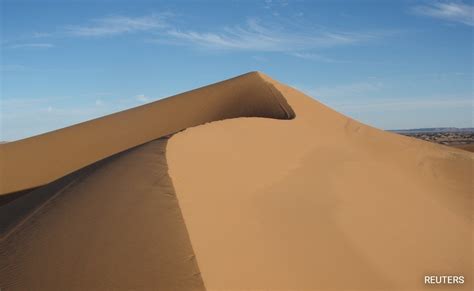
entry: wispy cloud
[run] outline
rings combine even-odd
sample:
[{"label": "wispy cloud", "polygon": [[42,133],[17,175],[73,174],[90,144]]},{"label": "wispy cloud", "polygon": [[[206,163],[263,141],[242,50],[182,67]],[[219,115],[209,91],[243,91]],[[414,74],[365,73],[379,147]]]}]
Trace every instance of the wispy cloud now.
[{"label": "wispy cloud", "polygon": [[17,43],[19,44],[15,44],[7,45],[6,48],[14,49],[27,48],[45,49],[54,47],[54,44],[48,43]]},{"label": "wispy cloud", "polygon": [[33,38],[45,38],[53,36],[53,34],[52,33],[40,32],[33,32],[32,35]]},{"label": "wispy cloud", "polygon": [[292,52],[288,54],[290,55],[299,58],[303,59],[316,61],[330,63],[348,63],[345,61],[338,60],[331,58],[327,57],[320,54],[303,52]]},{"label": "wispy cloud", "polygon": [[465,24],[470,26],[474,26],[474,6],[460,2],[436,2],[431,4],[415,6],[413,9],[415,13],[436,18]]},{"label": "wispy cloud", "polygon": [[[149,41],[162,44],[171,45],[187,46],[193,48],[234,51],[273,52],[287,53],[296,57],[327,62],[338,62],[313,52],[318,49],[362,43],[379,38],[386,35],[382,32],[373,32],[336,31],[324,28],[309,28],[301,25],[276,22],[263,22],[256,18],[251,18],[239,25],[214,29],[181,29],[171,13],[144,15],[138,17],[122,15],[107,16],[87,21],[83,24],[63,26],[53,33],[44,32],[34,33],[33,38],[56,37],[111,37],[140,32],[147,35]],[[15,44],[11,46],[17,48],[24,47],[52,47],[52,44],[40,43],[31,43],[27,44]],[[284,0],[278,5],[286,5]]]},{"label": "wispy cloud", "polygon": [[134,17],[122,16],[108,16],[103,18],[92,20],[88,25],[72,25],[65,27],[66,33],[73,36],[92,37],[114,36],[126,33],[130,33],[143,31],[147,31],[165,28],[167,26],[165,21],[169,14],[154,14],[149,16]]},{"label": "wispy cloud", "polygon": [[135,98],[138,102],[145,103],[150,102],[152,99],[147,96],[143,95],[145,94],[139,94],[141,95],[136,95]]},{"label": "wispy cloud", "polygon": [[9,64],[0,64],[0,72],[4,73],[7,72],[22,72],[30,70],[30,68],[26,66],[21,65]]},{"label": "wispy cloud", "polygon": [[290,3],[286,0],[264,0],[263,2],[264,6],[263,7],[267,10],[269,10],[272,15],[276,17],[280,16],[280,10],[285,9],[286,9],[289,4]]},{"label": "wispy cloud", "polygon": [[265,25],[256,19],[250,19],[242,26],[228,27],[218,31],[210,31],[204,32],[189,30],[184,31],[176,29],[167,30],[165,36],[172,40],[175,44],[188,45],[209,49],[232,50],[251,51],[274,52],[293,52],[344,45],[354,44],[369,40],[377,37],[376,34],[368,33],[338,32],[334,32],[323,30],[313,31],[301,28],[294,30],[283,29],[277,25]]}]

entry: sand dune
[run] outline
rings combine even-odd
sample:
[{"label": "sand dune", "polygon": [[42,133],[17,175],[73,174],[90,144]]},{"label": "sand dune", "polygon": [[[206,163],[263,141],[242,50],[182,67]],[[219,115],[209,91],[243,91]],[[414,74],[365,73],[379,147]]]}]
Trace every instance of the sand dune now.
[{"label": "sand dune", "polygon": [[[456,289],[472,290],[472,179],[473,153],[446,147],[377,130],[346,117],[317,102],[298,91],[259,73],[252,73],[147,105],[58,131],[0,146],[2,194],[23,190],[21,197],[5,203],[0,209],[1,242],[0,287],[10,290],[108,290],[112,289],[187,290],[423,290],[432,287],[423,285],[425,275],[464,275],[466,283]],[[157,138],[176,132],[171,138]],[[452,285],[434,287],[452,289]]]},{"label": "sand dune", "polygon": [[258,74],[247,74],[237,78],[228,80],[135,108],[34,137],[0,145],[1,174],[0,195],[10,193],[43,185],[97,161],[130,148],[189,127],[217,120],[240,117],[265,117],[285,119],[294,117],[294,113],[279,92],[260,78]]}]

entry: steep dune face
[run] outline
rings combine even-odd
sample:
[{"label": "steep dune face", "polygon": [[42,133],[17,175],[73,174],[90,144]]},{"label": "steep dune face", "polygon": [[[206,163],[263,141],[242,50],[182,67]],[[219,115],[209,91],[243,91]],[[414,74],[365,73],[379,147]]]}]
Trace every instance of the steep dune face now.
[{"label": "steep dune face", "polygon": [[165,154],[167,140],[162,138],[103,161],[100,165],[76,178],[27,219],[5,234],[0,241],[0,287],[5,290],[204,290],[203,284],[170,178],[167,174],[167,164]]},{"label": "steep dune face", "polygon": [[241,76],[128,110],[38,136],[0,145],[0,195],[7,194],[43,185],[102,159],[130,148],[189,127],[217,120],[240,117],[264,117],[282,119],[294,118],[294,113],[280,93],[260,77],[259,73],[250,73]]},{"label": "steep dune face", "polygon": [[312,290],[337,290],[424,289],[424,275],[465,275],[466,283],[463,287],[470,290],[472,277],[472,175],[473,157],[470,153],[404,137],[371,128],[341,115],[290,88],[267,78],[282,93],[296,113],[296,119],[287,121],[252,118],[227,120],[189,129],[172,136],[167,150],[170,172],[206,287],[210,289],[237,290],[257,289]]}]

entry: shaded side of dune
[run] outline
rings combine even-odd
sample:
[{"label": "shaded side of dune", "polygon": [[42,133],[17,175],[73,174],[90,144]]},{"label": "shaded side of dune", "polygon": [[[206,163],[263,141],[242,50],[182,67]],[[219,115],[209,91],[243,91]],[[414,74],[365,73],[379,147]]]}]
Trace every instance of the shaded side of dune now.
[{"label": "shaded side of dune", "polygon": [[[204,286],[168,171],[165,153],[168,139],[159,139],[112,157],[79,172],[44,187],[41,195],[48,198],[34,212],[9,229],[0,242],[0,288],[10,290],[139,290],[147,289],[160,290],[203,290]],[[23,205],[38,204],[36,195],[26,195],[21,198]]]},{"label": "shaded side of dune", "polygon": [[261,74],[254,72],[131,109],[34,137],[0,145],[0,196],[44,185],[75,171],[114,154],[190,127],[218,120],[241,117],[263,117],[279,119],[292,119],[295,115],[293,111],[279,91],[273,88],[273,85],[262,78]]}]

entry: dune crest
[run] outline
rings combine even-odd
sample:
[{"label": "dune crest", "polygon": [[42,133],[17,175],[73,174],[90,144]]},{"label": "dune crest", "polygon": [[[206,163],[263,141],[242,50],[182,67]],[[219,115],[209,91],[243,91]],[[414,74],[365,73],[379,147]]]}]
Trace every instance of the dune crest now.
[{"label": "dune crest", "polygon": [[263,117],[281,119],[292,119],[295,114],[280,93],[257,72],[252,72],[234,78],[144,105],[65,128],[29,138],[0,145],[0,195],[7,194],[44,185],[81,168],[117,153],[161,137],[175,133],[186,128],[218,120],[241,117]]}]

